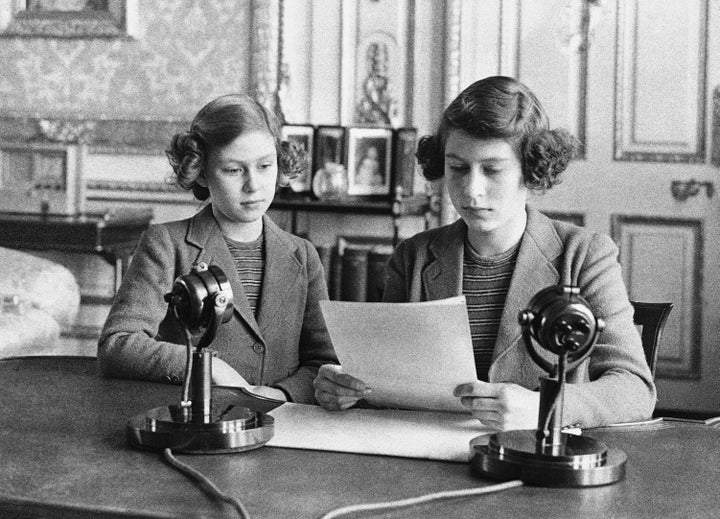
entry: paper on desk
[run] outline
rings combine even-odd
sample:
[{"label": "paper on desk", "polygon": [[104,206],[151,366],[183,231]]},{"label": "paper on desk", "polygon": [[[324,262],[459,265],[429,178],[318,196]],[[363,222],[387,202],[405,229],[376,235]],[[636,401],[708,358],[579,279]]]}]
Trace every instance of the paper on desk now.
[{"label": "paper on desk", "polygon": [[465,299],[464,295],[451,298],[417,303],[368,303],[333,301],[320,301],[321,308],[336,354],[345,372],[365,382],[373,390],[366,400],[375,405],[400,408],[466,412],[452,392],[458,384],[470,382],[477,379]]},{"label": "paper on desk", "polygon": [[465,462],[469,460],[470,450],[469,443],[473,438],[491,431],[467,414],[440,412],[385,409],[367,409],[355,408],[339,412],[332,412],[315,405],[286,403],[267,413],[275,419],[273,436],[266,446],[370,454]]}]

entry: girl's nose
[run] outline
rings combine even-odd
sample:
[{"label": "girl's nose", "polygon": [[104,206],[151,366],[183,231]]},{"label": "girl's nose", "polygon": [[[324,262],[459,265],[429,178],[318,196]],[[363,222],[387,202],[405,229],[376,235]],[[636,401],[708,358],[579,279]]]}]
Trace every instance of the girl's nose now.
[{"label": "girl's nose", "polygon": [[466,188],[468,193],[471,197],[482,196],[486,195],[487,184],[487,180],[483,172],[481,167],[473,166],[468,176],[468,180]]},{"label": "girl's nose", "polygon": [[246,174],[244,180],[243,187],[243,191],[248,192],[255,192],[258,188],[258,173],[251,169],[249,169]]}]

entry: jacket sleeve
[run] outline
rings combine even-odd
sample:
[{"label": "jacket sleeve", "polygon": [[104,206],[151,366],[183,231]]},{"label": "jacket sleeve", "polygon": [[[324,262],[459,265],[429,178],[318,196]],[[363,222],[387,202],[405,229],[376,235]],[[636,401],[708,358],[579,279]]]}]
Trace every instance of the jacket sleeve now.
[{"label": "jacket sleeve", "polygon": [[186,361],[186,345],[155,340],[161,322],[166,316],[168,306],[163,295],[170,290],[174,281],[176,269],[176,257],[175,248],[167,230],[161,226],[151,226],[143,235],[115,298],[98,343],[98,363],[101,375],[178,383],[183,380]]},{"label": "jacket sleeve", "polygon": [[313,381],[317,375],[319,366],[330,363],[338,363],[321,311],[319,301],[328,299],[328,294],[323,267],[315,247],[305,240],[307,262],[306,266],[307,270],[308,288],[299,343],[299,369],[288,377],[277,382],[273,386],[281,389],[288,394],[293,402],[315,404]]},{"label": "jacket sleeve", "polygon": [[577,256],[583,263],[570,269],[578,273],[574,281],[594,312],[605,324],[589,360],[587,375],[588,380],[572,380],[585,371],[577,369],[568,376],[568,382],[580,382],[566,384],[564,422],[588,427],[618,422],[647,419],[651,416],[656,402],[656,393],[653,378],[644,356],[640,336],[633,322],[633,307],[629,301],[617,259],[618,249],[609,237],[602,235],[594,235],[587,248],[587,254]]}]

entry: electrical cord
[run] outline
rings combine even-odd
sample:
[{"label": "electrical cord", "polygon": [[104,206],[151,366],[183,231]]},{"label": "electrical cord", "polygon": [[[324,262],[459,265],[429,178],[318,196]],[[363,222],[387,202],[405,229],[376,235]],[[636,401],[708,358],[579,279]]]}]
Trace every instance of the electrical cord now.
[{"label": "electrical cord", "polygon": [[177,459],[173,454],[170,448],[164,448],[164,456],[168,463],[192,479],[199,483],[204,490],[216,498],[231,505],[238,513],[242,519],[250,519],[250,515],[244,505],[238,500],[229,496],[223,492],[215,485],[202,473]]},{"label": "electrical cord", "polygon": [[471,488],[427,494],[415,497],[393,501],[374,503],[365,503],[340,507],[332,510],[324,514],[320,519],[334,519],[352,513],[362,511],[372,511],[384,509],[396,509],[439,500],[478,495],[492,493],[522,486],[523,482],[519,480],[512,480],[507,482],[484,487],[475,488]]},{"label": "electrical cord", "polygon": [[[356,512],[386,509],[396,509],[441,500],[487,494],[515,488],[523,485],[522,480],[513,480],[484,487],[446,491],[393,501],[374,503],[364,503],[336,508],[324,514],[320,519],[333,519]],[[250,519],[250,515],[245,507],[240,501],[225,494],[202,473],[177,459],[173,454],[170,448],[164,448],[165,459],[175,468],[200,484],[203,489],[216,498],[231,505],[238,513],[242,519]]]}]

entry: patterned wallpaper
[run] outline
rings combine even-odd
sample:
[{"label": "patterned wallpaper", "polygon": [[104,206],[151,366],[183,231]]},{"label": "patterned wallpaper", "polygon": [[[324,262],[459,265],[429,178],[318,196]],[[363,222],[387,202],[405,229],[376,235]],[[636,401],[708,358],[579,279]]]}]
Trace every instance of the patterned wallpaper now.
[{"label": "patterned wallpaper", "polygon": [[71,39],[0,36],[0,115],[114,119],[190,119],[201,106],[214,97],[230,92],[249,90],[251,0],[138,0],[139,25],[138,38],[105,38]]}]

